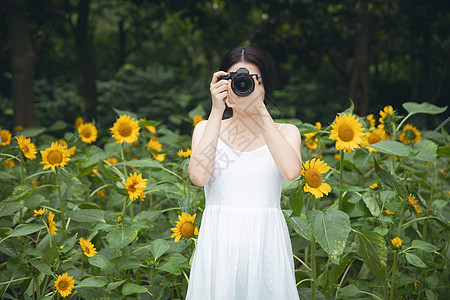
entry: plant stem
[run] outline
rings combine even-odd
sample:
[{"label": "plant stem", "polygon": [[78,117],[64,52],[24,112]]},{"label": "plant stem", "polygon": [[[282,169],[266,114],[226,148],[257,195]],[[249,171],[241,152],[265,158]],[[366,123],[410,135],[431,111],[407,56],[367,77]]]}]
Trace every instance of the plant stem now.
[{"label": "plant stem", "polygon": [[60,209],[62,223],[62,227],[64,238],[65,240],[66,235],[65,230],[66,232],[66,222],[65,218],[64,207],[61,193],[60,184],[59,173],[58,168],[55,168],[56,172],[57,188],[59,197]]},{"label": "plant stem", "polygon": [[394,300],[395,284],[396,277],[396,273],[398,262],[398,250],[395,250],[394,255],[394,259],[392,273],[391,285],[390,296],[389,300]]},{"label": "plant stem", "polygon": [[[314,234],[312,234],[311,237],[311,275],[312,279],[311,286],[311,300],[315,300],[316,296],[316,266],[315,245],[316,243]],[[315,199],[313,196],[312,203],[312,209],[316,211],[316,206]]]},{"label": "plant stem", "polygon": [[339,181],[339,185],[340,189],[339,194],[339,207],[338,205],[339,210],[342,210],[343,202],[343,193],[342,189],[343,183],[343,173],[344,155],[344,151],[342,150],[340,150],[340,162]]}]

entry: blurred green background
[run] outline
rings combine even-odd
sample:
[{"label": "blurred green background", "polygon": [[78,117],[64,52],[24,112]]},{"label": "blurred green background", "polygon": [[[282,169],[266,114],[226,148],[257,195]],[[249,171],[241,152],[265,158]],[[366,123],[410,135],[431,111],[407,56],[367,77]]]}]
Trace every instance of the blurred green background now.
[{"label": "blurred green background", "polygon": [[[102,135],[108,135],[108,129],[117,116],[112,108],[136,112],[138,116],[157,121],[182,134],[189,134],[193,127],[187,113],[195,109],[207,119],[210,106],[209,83],[213,72],[217,70],[221,59],[228,50],[239,45],[253,45],[265,51],[270,57],[276,69],[276,105],[271,108],[275,118],[297,118],[305,122],[330,124],[336,113],[348,107],[350,98],[355,102],[355,113],[362,116],[372,113],[376,114],[386,105],[391,105],[403,115],[402,102],[429,102],[442,107],[449,103],[450,81],[449,73],[450,51],[450,1],[428,0],[389,1],[349,0],[338,1],[272,0],[247,1],[191,0],[150,1],[136,0],[10,0],[0,2],[0,128],[11,129],[16,125],[49,127],[61,119],[56,128],[64,132],[65,126],[72,127],[77,117],[95,121]],[[448,113],[432,117],[416,116],[414,123],[421,128],[434,129],[448,117]]]}]

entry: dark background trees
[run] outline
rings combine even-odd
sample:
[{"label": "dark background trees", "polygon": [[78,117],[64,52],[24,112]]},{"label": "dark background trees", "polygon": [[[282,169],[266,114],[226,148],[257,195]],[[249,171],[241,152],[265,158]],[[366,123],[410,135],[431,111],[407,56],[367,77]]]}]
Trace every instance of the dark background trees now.
[{"label": "dark background trees", "polygon": [[[278,117],[295,117],[310,123],[317,121],[328,124],[334,114],[348,106],[350,97],[355,103],[355,112],[362,116],[379,111],[384,106],[389,104],[402,112],[401,103],[408,101],[429,102],[442,106],[447,105],[450,80],[448,73],[450,53],[450,2],[437,0],[425,1],[350,0],[338,1],[230,1],[208,0],[195,1],[91,0],[41,0],[37,1],[1,1],[0,16],[3,21],[0,28],[0,67],[2,71],[0,85],[0,123],[3,128],[37,125],[50,126],[58,119],[72,125],[77,115],[96,122],[101,126],[108,126],[116,115],[112,108],[134,111],[140,116],[166,123],[169,127],[181,129],[188,120],[187,113],[201,104],[205,110],[209,110],[208,84],[223,55],[235,45],[249,44],[262,48],[269,54],[276,68],[276,109]],[[427,119],[425,126],[432,130],[448,116],[443,115]]]}]

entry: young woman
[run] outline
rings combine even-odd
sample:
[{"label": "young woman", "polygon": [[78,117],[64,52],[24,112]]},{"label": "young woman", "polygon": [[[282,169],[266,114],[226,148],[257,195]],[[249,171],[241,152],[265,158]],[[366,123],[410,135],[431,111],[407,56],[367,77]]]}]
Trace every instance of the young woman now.
[{"label": "young woman", "polygon": [[[299,176],[301,169],[301,155],[300,151],[301,137],[298,128],[290,124],[278,124],[274,122],[265,105],[272,95],[274,83],[272,67],[269,58],[261,51],[252,47],[239,47],[232,50],[224,57],[219,71],[213,74],[210,89],[212,100],[212,108],[208,119],[197,124],[193,132],[191,148],[192,152],[189,168],[190,179],[196,186],[204,186],[206,202],[191,270],[187,294],[187,300],[218,300],[273,299],[282,300],[299,299],[295,281],[292,249],[287,225],[280,207],[280,198],[284,179],[291,181]],[[236,96],[236,85],[248,85],[249,82],[234,82],[226,76],[243,70],[248,72],[246,79],[252,78],[255,88],[248,96]],[[233,112],[232,117],[222,120],[223,114],[227,105]]]}]

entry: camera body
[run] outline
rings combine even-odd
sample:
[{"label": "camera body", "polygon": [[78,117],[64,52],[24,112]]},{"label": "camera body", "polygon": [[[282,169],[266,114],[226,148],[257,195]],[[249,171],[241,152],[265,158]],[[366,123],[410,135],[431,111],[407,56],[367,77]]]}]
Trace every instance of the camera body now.
[{"label": "camera body", "polygon": [[223,79],[227,80],[231,79],[231,87],[233,91],[236,95],[241,97],[245,97],[249,95],[254,91],[255,85],[254,81],[252,76],[256,76],[258,81],[258,74],[249,74],[249,70],[245,68],[240,68],[235,72],[231,72],[227,75],[219,76],[218,81]]}]

